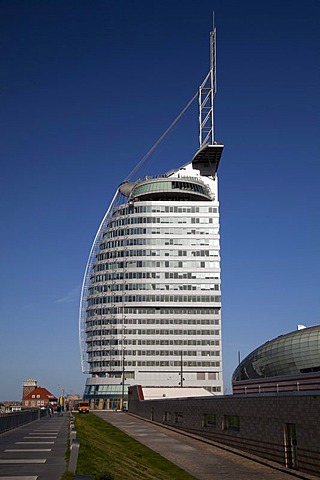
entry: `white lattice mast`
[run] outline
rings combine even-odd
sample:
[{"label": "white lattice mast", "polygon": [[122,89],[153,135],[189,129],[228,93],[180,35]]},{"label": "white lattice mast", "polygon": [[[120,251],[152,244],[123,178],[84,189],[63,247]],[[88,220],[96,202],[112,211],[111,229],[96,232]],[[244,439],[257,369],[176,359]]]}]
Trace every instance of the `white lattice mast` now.
[{"label": "white lattice mast", "polygon": [[214,139],[214,98],[216,90],[216,28],[210,33],[210,69],[205,79],[199,88],[198,99],[199,97],[199,148],[207,144],[213,145],[215,140]]},{"label": "white lattice mast", "polygon": [[210,69],[202,84],[200,85],[198,93],[199,107],[199,148],[192,161],[193,167],[200,170],[201,175],[215,178],[217,172],[224,145],[215,141],[214,122],[214,99],[216,91],[216,31],[215,26],[210,34]]}]

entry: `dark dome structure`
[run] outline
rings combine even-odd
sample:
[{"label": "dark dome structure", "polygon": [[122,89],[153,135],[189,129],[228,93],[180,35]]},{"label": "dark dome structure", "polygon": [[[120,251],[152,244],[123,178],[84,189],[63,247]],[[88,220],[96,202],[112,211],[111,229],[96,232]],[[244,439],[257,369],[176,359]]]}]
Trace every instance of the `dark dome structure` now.
[{"label": "dark dome structure", "polygon": [[234,393],[252,393],[259,392],[284,391],[307,389],[301,386],[308,383],[310,389],[320,389],[320,325],[301,329],[281,336],[273,340],[267,342],[250,353],[238,366],[233,374],[232,380]]}]

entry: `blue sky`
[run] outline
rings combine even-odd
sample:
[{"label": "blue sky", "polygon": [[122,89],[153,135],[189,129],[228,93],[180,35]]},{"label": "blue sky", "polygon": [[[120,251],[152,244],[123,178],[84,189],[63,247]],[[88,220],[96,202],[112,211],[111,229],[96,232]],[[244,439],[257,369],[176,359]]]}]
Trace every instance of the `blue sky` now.
[{"label": "blue sky", "polygon": [[[214,9],[217,30],[218,88],[215,105],[216,139],[226,144],[219,171],[223,306],[224,387],[230,394],[230,377],[237,364],[239,350],[242,358],[265,341],[295,329],[298,324],[309,326],[319,323],[320,245],[319,133],[320,117],[320,2],[316,0],[293,1],[171,0],[82,0],[47,1],[1,0],[0,5],[2,38],[1,45],[1,146],[1,297],[0,400],[21,399],[23,379],[33,378],[57,395],[62,387],[68,393],[82,393],[86,377],[81,372],[78,339],[78,308],[81,282],[93,238],[117,186],[143,157],[196,92],[209,69],[209,36]],[[152,157],[151,169],[163,172],[189,162],[198,146],[196,104]]]}]

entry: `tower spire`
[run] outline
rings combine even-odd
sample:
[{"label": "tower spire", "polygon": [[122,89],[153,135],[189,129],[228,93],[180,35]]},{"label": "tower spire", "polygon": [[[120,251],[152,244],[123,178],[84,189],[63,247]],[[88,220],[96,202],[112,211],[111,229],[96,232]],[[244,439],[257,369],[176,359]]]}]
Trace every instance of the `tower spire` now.
[{"label": "tower spire", "polygon": [[193,167],[200,170],[201,175],[215,177],[224,146],[216,142],[214,129],[215,125],[214,120],[214,99],[216,91],[216,29],[214,25],[214,15],[213,17],[213,29],[210,33],[210,69],[202,84],[200,85],[198,93],[199,107],[199,148],[192,161]]},{"label": "tower spire", "polygon": [[210,69],[202,84],[200,85],[198,94],[199,102],[199,148],[207,144],[214,145],[214,98],[216,90],[216,30],[214,26],[212,33],[210,31]]}]

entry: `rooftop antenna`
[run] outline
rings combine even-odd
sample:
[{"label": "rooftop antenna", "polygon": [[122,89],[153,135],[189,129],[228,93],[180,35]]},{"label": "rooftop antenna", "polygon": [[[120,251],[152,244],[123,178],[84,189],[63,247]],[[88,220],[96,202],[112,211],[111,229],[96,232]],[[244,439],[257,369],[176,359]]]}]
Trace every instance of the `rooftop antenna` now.
[{"label": "rooftop antenna", "polygon": [[214,98],[216,90],[216,29],[214,25],[214,11],[213,13],[213,29],[210,33],[210,69],[206,77],[200,86],[198,95],[199,103],[199,148],[206,144],[214,145]]},{"label": "rooftop antenna", "polygon": [[199,148],[193,159],[192,163],[195,168],[199,169],[202,175],[215,177],[223,149],[223,145],[216,142],[214,132],[214,99],[217,88],[216,87],[216,29],[214,23],[214,11],[213,14],[213,29],[210,33],[210,67],[209,72],[200,86],[198,91],[199,111]]}]

